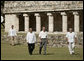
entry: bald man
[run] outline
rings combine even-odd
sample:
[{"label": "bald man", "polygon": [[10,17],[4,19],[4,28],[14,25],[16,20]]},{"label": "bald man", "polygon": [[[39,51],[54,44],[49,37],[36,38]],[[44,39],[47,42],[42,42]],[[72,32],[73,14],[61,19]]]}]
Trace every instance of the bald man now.
[{"label": "bald man", "polygon": [[70,54],[74,54],[75,43],[77,42],[77,37],[75,33],[76,32],[72,32],[72,28],[69,28],[69,32],[67,32],[66,37],[66,39],[67,41]]},{"label": "bald man", "polygon": [[31,56],[35,47],[36,37],[35,33],[32,31],[32,28],[29,28],[29,32],[27,34],[26,38],[28,46],[29,53]]}]

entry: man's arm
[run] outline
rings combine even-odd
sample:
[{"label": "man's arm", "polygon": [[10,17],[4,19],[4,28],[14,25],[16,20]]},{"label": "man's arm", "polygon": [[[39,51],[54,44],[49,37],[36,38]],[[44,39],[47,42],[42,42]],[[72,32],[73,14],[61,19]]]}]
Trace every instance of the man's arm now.
[{"label": "man's arm", "polygon": [[75,37],[75,45],[77,42],[77,37]]},{"label": "man's arm", "polygon": [[48,38],[46,38],[47,40],[47,44],[49,44]]},{"label": "man's arm", "polygon": [[77,37],[75,33],[75,45],[77,42]]},{"label": "man's arm", "polygon": [[40,43],[41,41],[41,33],[40,31],[39,35]]},{"label": "man's arm", "polygon": [[67,44],[69,44],[67,36],[66,38]]},{"label": "man's arm", "polygon": [[67,32],[66,37],[67,44],[69,44],[68,39],[68,34]]}]

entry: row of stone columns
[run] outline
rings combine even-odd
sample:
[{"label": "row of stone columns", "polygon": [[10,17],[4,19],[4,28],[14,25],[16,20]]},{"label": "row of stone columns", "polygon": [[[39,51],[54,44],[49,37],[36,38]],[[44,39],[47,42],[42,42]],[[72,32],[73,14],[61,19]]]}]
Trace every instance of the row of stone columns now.
[{"label": "row of stone columns", "polygon": [[[67,14],[65,12],[61,12],[62,18],[62,32],[67,32]],[[79,32],[79,16],[77,12],[73,12],[74,18],[74,30],[75,32]],[[36,19],[36,32],[40,32],[41,26],[41,18],[39,14],[40,13],[35,13]],[[47,13],[48,18],[49,22],[49,32],[53,32],[53,27],[54,29],[53,23],[54,19],[52,13]],[[28,14],[23,14],[25,21],[25,31],[28,31],[29,29],[29,18]]]}]

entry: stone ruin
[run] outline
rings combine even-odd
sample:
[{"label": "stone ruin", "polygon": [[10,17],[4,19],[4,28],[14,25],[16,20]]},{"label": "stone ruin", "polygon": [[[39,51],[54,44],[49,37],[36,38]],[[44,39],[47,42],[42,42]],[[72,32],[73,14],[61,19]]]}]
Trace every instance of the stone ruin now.
[{"label": "stone ruin", "polygon": [[[66,41],[65,34],[51,34],[53,35],[49,34],[48,37],[48,46],[53,47],[62,47],[67,46]],[[17,45],[18,43],[21,44],[26,44],[26,35],[18,35],[16,38],[17,42],[18,40]],[[79,45],[83,46],[83,34],[77,34],[77,38],[78,40],[77,45]],[[1,35],[1,40],[6,42],[7,40],[7,43],[10,39],[7,35],[3,35],[2,37]],[[37,41],[36,45],[39,45],[39,38],[37,33],[36,35]]]}]

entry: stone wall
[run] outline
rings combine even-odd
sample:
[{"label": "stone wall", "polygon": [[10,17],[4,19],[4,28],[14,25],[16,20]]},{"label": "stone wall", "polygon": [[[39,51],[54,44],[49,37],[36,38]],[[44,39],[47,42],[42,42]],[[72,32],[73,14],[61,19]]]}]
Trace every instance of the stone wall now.
[{"label": "stone wall", "polygon": [[[51,34],[53,35],[49,34],[48,37],[48,46],[55,47],[53,46],[58,47],[60,47],[67,46],[66,41],[65,34]],[[16,38],[16,40],[19,42],[17,43],[24,44],[26,43],[26,39],[24,38],[26,38],[26,34],[24,35],[19,34]],[[78,40],[77,45],[82,45],[83,47],[83,34],[77,34],[77,36]],[[1,36],[1,40],[5,41],[9,41],[10,39],[6,34]],[[37,41],[36,45],[39,45],[39,41],[40,41],[38,37],[38,34],[36,34]]]},{"label": "stone wall", "polygon": [[25,12],[33,12],[46,11],[54,11],[67,10],[78,10],[83,9],[83,1],[5,1],[4,9],[4,13],[12,13]]},{"label": "stone wall", "polygon": [[8,32],[11,26],[11,25],[15,25],[14,26],[17,32],[19,29],[18,30],[19,26],[18,28],[19,25],[19,21],[18,23],[19,17],[18,19],[17,15],[13,14],[7,14],[9,15],[5,15],[5,32]]}]

